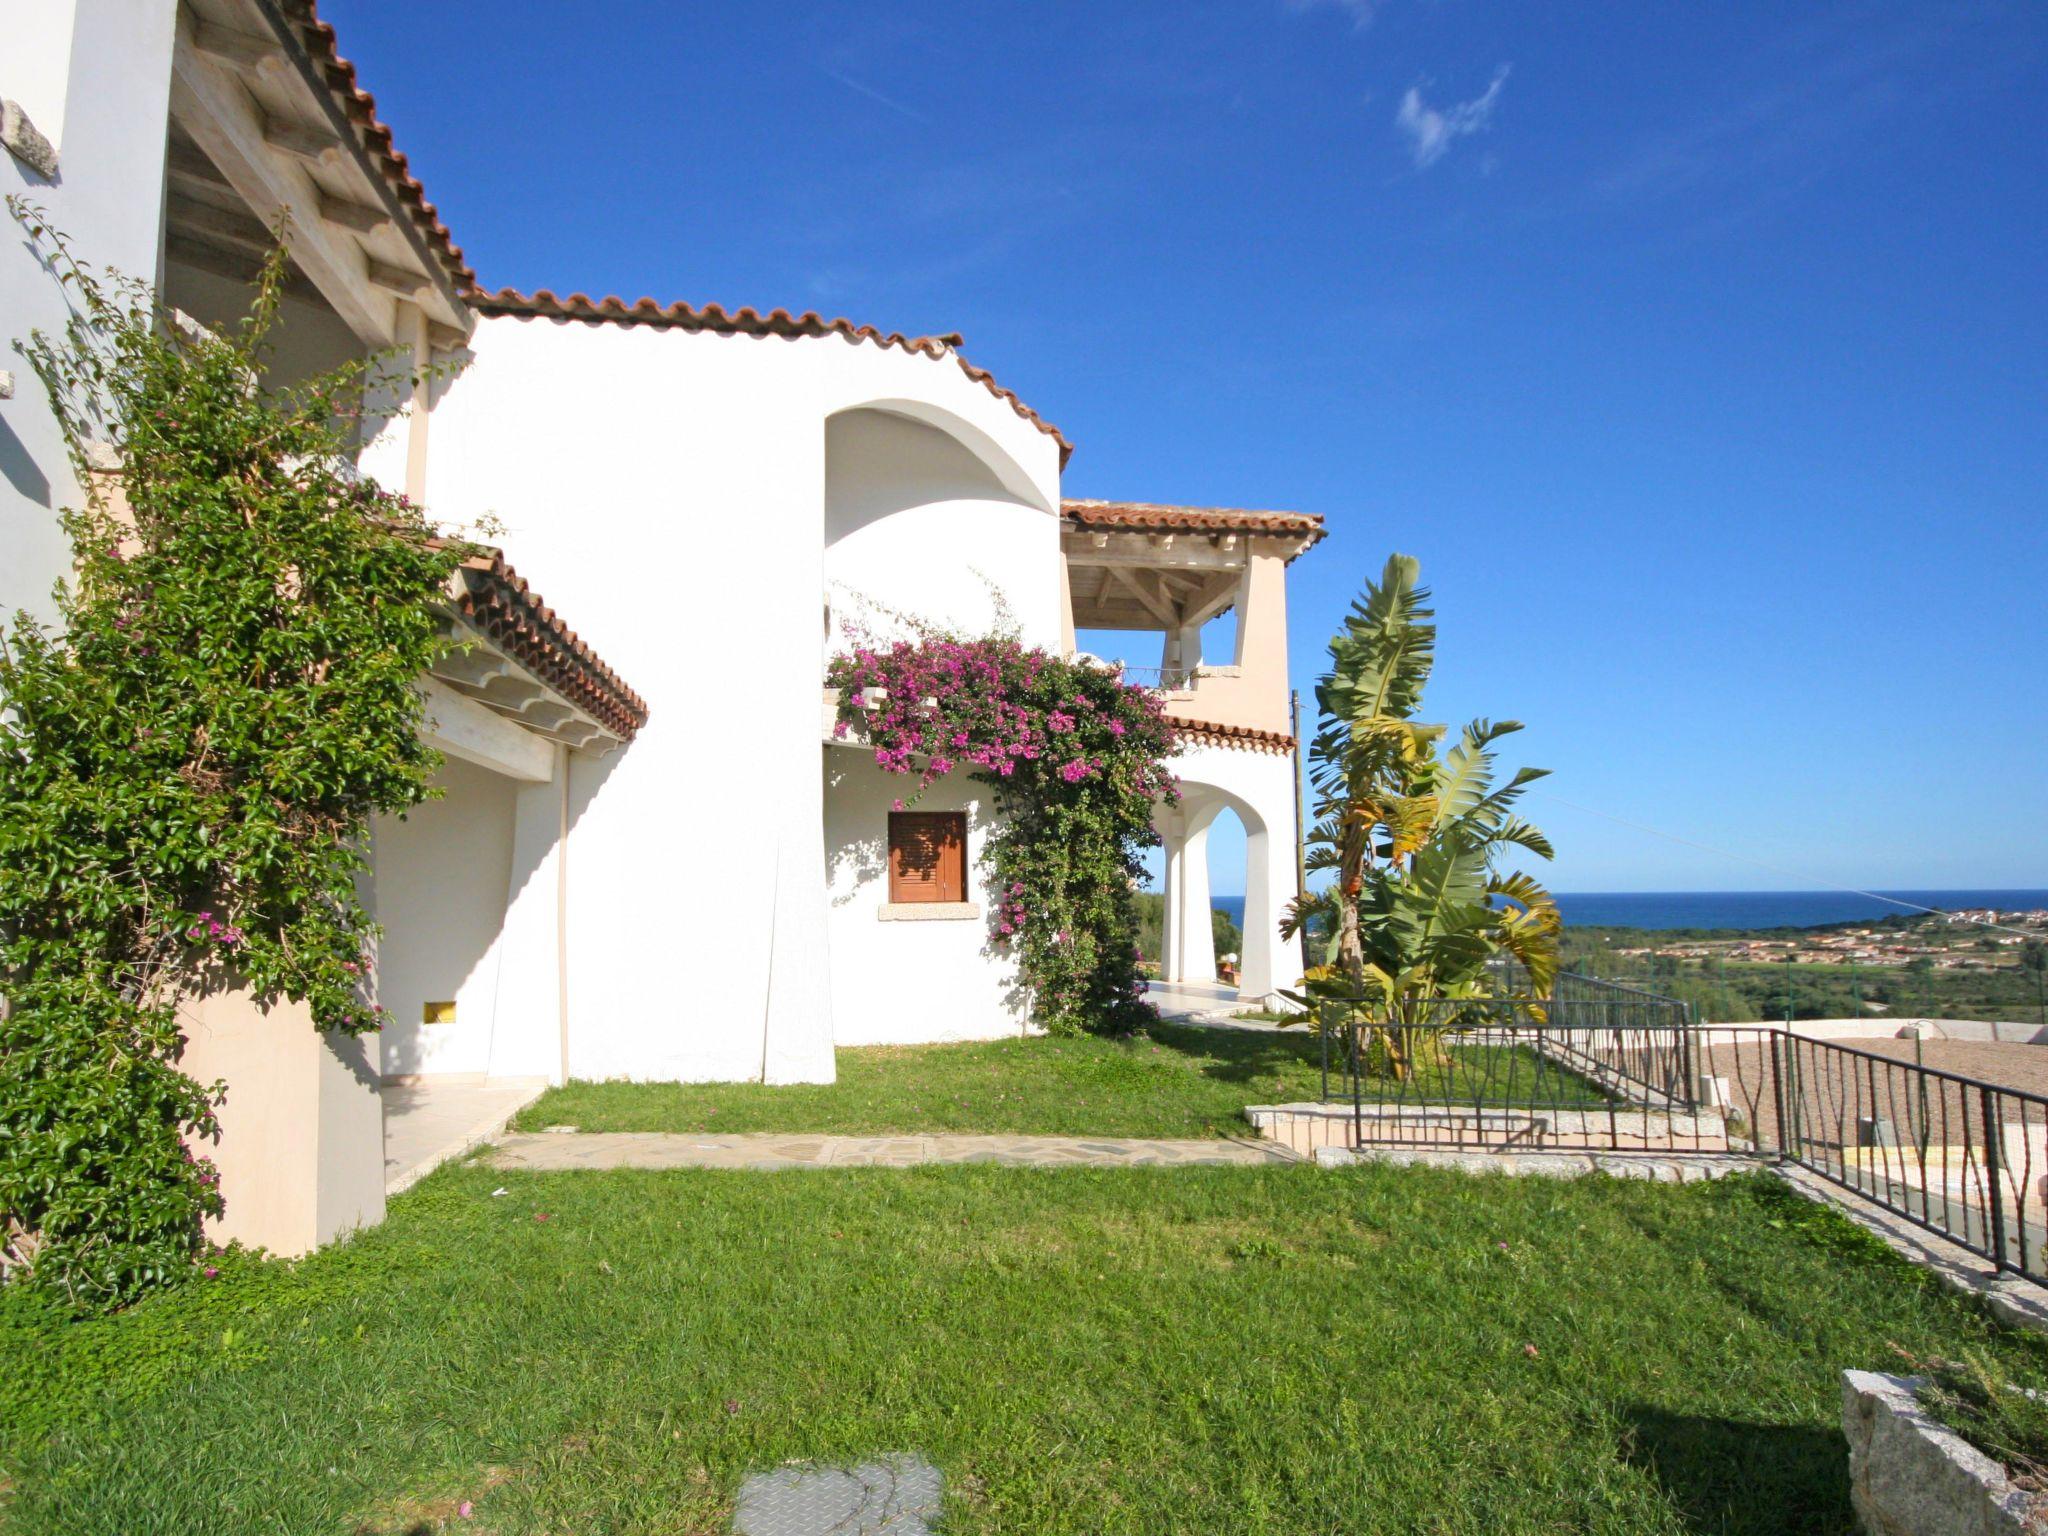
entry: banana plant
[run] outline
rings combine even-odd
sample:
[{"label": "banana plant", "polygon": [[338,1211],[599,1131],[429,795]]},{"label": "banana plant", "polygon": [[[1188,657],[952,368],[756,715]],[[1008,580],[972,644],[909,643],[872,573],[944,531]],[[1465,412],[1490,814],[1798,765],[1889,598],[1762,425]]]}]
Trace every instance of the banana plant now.
[{"label": "banana plant", "polygon": [[1396,554],[1357,600],[1330,646],[1331,667],[1317,683],[1318,727],[1309,755],[1315,801],[1306,867],[1335,878],[1291,907],[1283,928],[1291,937],[1312,922],[1329,936],[1324,961],[1305,977],[1305,994],[1286,994],[1320,1019],[1336,1013],[1369,1066],[1402,1079],[1414,1073],[1420,1051],[1438,1061],[1442,1028],[1456,1019],[1442,1001],[1502,996],[1497,961],[1515,961],[1533,999],[1547,995],[1555,975],[1561,921],[1553,898],[1532,876],[1501,866],[1514,849],[1549,860],[1552,845],[1513,807],[1545,770],[1524,767],[1497,783],[1495,743],[1521,729],[1520,722],[1476,720],[1446,746],[1446,728],[1416,720],[1434,662],[1435,618],[1414,558]]}]

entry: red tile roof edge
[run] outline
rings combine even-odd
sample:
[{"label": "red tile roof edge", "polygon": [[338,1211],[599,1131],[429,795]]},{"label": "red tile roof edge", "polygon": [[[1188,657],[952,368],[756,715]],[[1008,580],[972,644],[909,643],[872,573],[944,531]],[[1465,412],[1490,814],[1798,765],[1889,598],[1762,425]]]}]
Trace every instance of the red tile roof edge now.
[{"label": "red tile roof edge", "polygon": [[377,117],[375,98],[358,85],[354,64],[339,55],[335,29],[317,15],[316,0],[277,0],[279,12],[296,32],[316,72],[360,134],[365,152],[412,217],[414,225],[438,258],[456,293],[465,294],[475,287],[475,272],[463,261],[463,253],[408,166],[408,158],[394,147],[391,129]]},{"label": "red tile roof edge", "polygon": [[1062,515],[1081,526],[1156,531],[1196,530],[1305,535],[1311,545],[1325,536],[1324,519],[1317,514],[1232,508],[1195,507],[1165,504],[1070,498],[1062,502]]},{"label": "red tile roof edge", "polygon": [[715,303],[700,308],[680,301],[663,306],[646,296],[631,304],[612,294],[598,301],[579,291],[563,298],[544,288],[529,295],[507,287],[490,293],[476,288],[466,296],[471,310],[481,315],[649,326],[689,331],[793,339],[835,336],[939,359],[950,357],[969,378],[1009,405],[1013,411],[1059,444],[1062,469],[1074,450],[1065,435],[982,368],[971,363],[957,350],[962,340],[957,334],[911,337],[841,318],[826,319],[812,310],[797,316],[780,307],[764,315],[749,306],[730,312]]},{"label": "red tile roof edge", "polygon": [[478,552],[462,562],[463,592],[456,605],[463,619],[502,647],[546,685],[589,714],[622,739],[629,742],[649,718],[649,706],[588,646],[506,561],[502,551],[488,546],[476,546]]},{"label": "red tile roof edge", "polygon": [[491,293],[482,289],[403,154],[394,147],[391,129],[378,118],[374,96],[359,86],[354,65],[339,54],[336,30],[317,15],[317,0],[276,0],[280,13],[297,34],[313,66],[362,138],[364,149],[410,215],[460,297],[476,313],[662,325],[739,334],[806,336],[840,335],[851,341],[868,341],[934,357],[950,356],[966,374],[1059,444],[1062,469],[1074,450],[1066,436],[983,369],[960,356],[958,335],[911,338],[841,319],[826,320],[812,312],[793,317],[780,308],[765,317],[746,307],[730,315],[715,303],[700,310],[679,302],[664,308],[645,298],[630,307],[614,296],[597,302],[578,292],[562,300],[546,289],[529,296],[508,288]]},{"label": "red tile roof edge", "polygon": [[1185,719],[1169,714],[1166,721],[1177,736],[1191,737],[1223,746],[1275,753],[1291,753],[1297,744],[1293,735],[1244,726]]}]

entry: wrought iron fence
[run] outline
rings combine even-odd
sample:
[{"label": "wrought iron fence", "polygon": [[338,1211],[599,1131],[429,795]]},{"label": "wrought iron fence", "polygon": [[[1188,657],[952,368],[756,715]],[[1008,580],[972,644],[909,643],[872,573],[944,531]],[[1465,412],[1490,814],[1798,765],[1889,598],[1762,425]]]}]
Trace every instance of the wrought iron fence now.
[{"label": "wrought iron fence", "polygon": [[1315,1012],[1322,1053],[1321,1104],[1295,1107],[1292,1123],[1273,1132],[1314,1145],[1374,1145],[1458,1151],[1678,1151],[1712,1153],[1728,1151],[1723,1117],[1696,1104],[1696,1045],[1685,1005],[1640,991],[1584,981],[1547,998],[1420,999],[1388,1019],[1361,1018],[1354,1001],[1324,1000]]},{"label": "wrought iron fence", "polygon": [[2048,1098],[1859,1046],[1808,1038],[1781,1027],[1710,1026],[1698,1030],[1703,1090],[1725,1101],[1741,1146],[1757,1155],[1796,1164],[1988,1259],[1998,1268],[2048,1280]]},{"label": "wrought iron fence", "polygon": [[1469,1152],[1539,1152],[1743,1157],[1796,1164],[1988,1259],[1995,1267],[2048,1281],[2048,1098],[1840,1042],[1810,1039],[1775,1025],[1697,1025],[1682,1002],[1591,978],[1566,976],[1545,997],[1417,1000],[1389,1020],[1364,1014],[1356,1000],[1325,1000],[1315,1009],[1324,1070],[1320,1102],[1255,1110],[1264,1131],[1306,1153],[1322,1146]]}]

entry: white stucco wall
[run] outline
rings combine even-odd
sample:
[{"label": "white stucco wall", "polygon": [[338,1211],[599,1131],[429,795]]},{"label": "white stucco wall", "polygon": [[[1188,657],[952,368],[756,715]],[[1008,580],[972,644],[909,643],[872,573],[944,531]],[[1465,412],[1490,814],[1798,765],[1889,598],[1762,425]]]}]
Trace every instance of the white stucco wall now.
[{"label": "white stucco wall", "polygon": [[63,0],[38,0],[34,3],[9,7],[6,23],[6,54],[0,65],[0,96],[14,101],[26,111],[41,134],[62,152],[65,109],[71,81],[71,52],[76,6]]},{"label": "white stucco wall", "polygon": [[[389,1020],[381,1033],[382,1071],[387,1075],[487,1071],[502,957],[497,942],[505,914],[511,874],[516,782],[481,768],[450,758],[435,780],[444,797],[418,806],[404,818],[379,817],[374,826],[375,914],[384,931],[377,955],[378,998]],[[454,1024],[422,1025],[424,1002],[454,1000],[458,1013]]]},{"label": "white stucco wall", "polygon": [[831,648],[845,648],[840,619],[853,619],[878,638],[908,637],[900,614],[970,637],[993,632],[1004,609],[1027,643],[1055,648],[1060,634],[1059,568],[1061,559],[1057,516],[1009,491],[965,445],[934,427],[887,412],[862,409],[833,417],[827,422],[826,585],[834,621]]},{"label": "white stucco wall", "polygon": [[917,811],[965,811],[968,824],[967,897],[980,910],[974,917],[933,920],[881,920],[888,899],[887,820],[894,801],[910,792],[915,779],[881,771],[863,749],[843,745],[824,748],[825,834],[829,878],[832,1002],[837,1045],[910,1044],[999,1037],[1024,1032],[1029,1011],[1011,955],[991,944],[990,905],[979,860],[989,828],[989,792],[962,772],[940,780],[915,801]]},{"label": "white stucco wall", "polygon": [[[150,279],[156,275],[175,0],[34,0],[33,5],[8,7],[0,56],[0,94],[53,117],[37,125],[59,147],[59,177],[48,181],[0,150],[0,195],[17,194],[42,207],[84,261]],[[59,333],[66,317],[62,294],[8,221],[0,254],[0,366],[15,374],[14,398],[0,402],[0,623],[11,624],[17,608],[50,618],[49,590],[70,569],[69,554],[54,514],[79,498],[57,429],[37,382],[10,345],[36,328]]]},{"label": "white stucco wall", "polygon": [[[570,1070],[577,1076],[692,1080],[828,1078],[833,1019],[820,741],[828,418],[863,407],[920,417],[972,445],[1006,494],[1036,503],[1054,549],[1058,445],[950,362],[830,337],[794,341],[501,318],[479,323],[470,368],[446,387],[434,413],[425,497],[435,517],[459,523],[494,513],[520,571],[650,704],[653,719],[630,747],[603,760],[573,759],[567,856]],[[364,467],[395,484],[404,447],[391,435],[365,450]]]}]

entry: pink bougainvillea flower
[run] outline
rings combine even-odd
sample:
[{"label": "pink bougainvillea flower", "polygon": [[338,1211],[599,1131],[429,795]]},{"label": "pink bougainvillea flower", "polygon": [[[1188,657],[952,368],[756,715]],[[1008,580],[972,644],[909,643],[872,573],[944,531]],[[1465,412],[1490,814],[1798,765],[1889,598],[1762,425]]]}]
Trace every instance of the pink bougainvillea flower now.
[{"label": "pink bougainvillea flower", "polygon": [[464,1500],[458,1506],[457,1512],[460,1518],[467,1520],[474,1517],[474,1507],[472,1501]]}]

